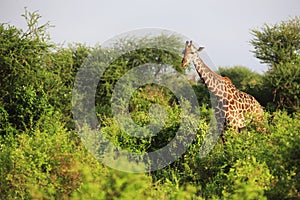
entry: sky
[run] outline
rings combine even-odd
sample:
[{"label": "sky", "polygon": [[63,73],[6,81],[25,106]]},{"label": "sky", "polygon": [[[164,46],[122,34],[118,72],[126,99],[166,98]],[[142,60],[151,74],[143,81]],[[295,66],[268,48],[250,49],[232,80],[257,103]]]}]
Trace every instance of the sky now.
[{"label": "sky", "polygon": [[81,0],[83,1],[76,0],[0,0],[0,23],[7,23],[22,28],[26,27],[25,21],[21,16],[24,12],[24,6],[31,12],[38,11],[42,18],[40,25],[49,21],[54,27],[48,30],[54,43],[73,43],[78,42],[93,46],[104,42],[119,34],[138,29],[147,28],[160,28],[170,30],[186,36],[196,42],[206,47],[206,52],[215,66],[231,67],[236,65],[245,66],[256,72],[263,73],[268,69],[267,66],[260,64],[259,60],[255,58],[252,52],[253,48],[249,43],[252,38],[251,29],[260,29],[265,23],[271,25],[286,20],[288,20],[295,16],[300,16],[300,0],[294,0],[186,0],[182,1],[170,0]]}]

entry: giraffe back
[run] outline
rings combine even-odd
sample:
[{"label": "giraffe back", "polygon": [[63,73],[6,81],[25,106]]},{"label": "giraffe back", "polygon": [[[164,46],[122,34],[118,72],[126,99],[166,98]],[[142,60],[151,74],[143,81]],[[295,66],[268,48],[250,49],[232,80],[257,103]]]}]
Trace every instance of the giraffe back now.
[{"label": "giraffe back", "polygon": [[263,114],[263,110],[261,106],[257,100],[251,95],[246,93],[239,90],[231,83],[227,82],[225,89],[226,91],[225,93],[226,105],[224,105],[225,111],[225,116],[228,123],[230,125],[237,129],[237,128],[241,128],[245,127],[245,121],[247,117],[255,116],[256,118],[260,118]]}]

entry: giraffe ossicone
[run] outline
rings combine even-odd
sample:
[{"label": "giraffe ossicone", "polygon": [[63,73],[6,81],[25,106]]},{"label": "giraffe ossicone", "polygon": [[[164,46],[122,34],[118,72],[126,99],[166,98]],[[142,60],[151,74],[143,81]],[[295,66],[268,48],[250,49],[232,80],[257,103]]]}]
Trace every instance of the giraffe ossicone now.
[{"label": "giraffe ossicone", "polygon": [[192,42],[193,41],[187,42],[186,40],[184,52],[184,56],[182,60],[182,66],[184,67],[190,64],[193,64],[198,74],[203,81],[206,86],[214,99],[213,103],[213,107],[215,115],[217,122],[217,129],[223,137],[224,128],[228,126],[232,127],[238,132],[242,128],[246,127],[246,120],[248,116],[254,115],[258,118],[261,118],[263,114],[263,108],[255,98],[249,94],[241,91],[236,88],[228,77],[223,77],[211,70],[203,61],[197,53],[205,48],[204,47],[196,48]]}]

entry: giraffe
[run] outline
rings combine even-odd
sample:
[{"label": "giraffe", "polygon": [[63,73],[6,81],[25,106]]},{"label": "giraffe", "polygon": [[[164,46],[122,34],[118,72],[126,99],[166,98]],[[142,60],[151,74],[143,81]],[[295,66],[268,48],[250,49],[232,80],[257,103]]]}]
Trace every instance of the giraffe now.
[{"label": "giraffe", "polygon": [[263,111],[262,107],[254,97],[246,93],[239,90],[232,84],[231,80],[227,77],[223,77],[212,71],[203,61],[198,54],[205,47],[199,47],[198,49],[193,45],[192,41],[186,41],[184,53],[184,56],[182,60],[182,66],[184,67],[190,64],[194,65],[198,74],[203,81],[206,86],[211,93],[215,100],[213,107],[217,122],[217,127],[219,132],[222,137],[224,143],[223,133],[225,127],[232,127],[237,133],[246,126],[246,118],[250,116],[259,118],[262,117]]}]

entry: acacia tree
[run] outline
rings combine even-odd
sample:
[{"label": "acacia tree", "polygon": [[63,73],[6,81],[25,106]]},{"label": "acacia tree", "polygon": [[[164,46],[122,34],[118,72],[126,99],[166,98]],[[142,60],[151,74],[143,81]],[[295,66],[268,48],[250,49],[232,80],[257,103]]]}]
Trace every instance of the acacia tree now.
[{"label": "acacia tree", "polygon": [[265,83],[269,89],[271,89],[273,93],[273,100],[278,108],[285,109],[291,112],[299,111],[300,107],[300,57],[299,53],[300,47],[300,20],[299,16],[294,18],[274,25],[269,25],[265,24],[261,29],[253,29],[252,33],[254,37],[250,42],[254,47],[254,55],[263,63],[267,64],[269,68],[265,75]]}]

